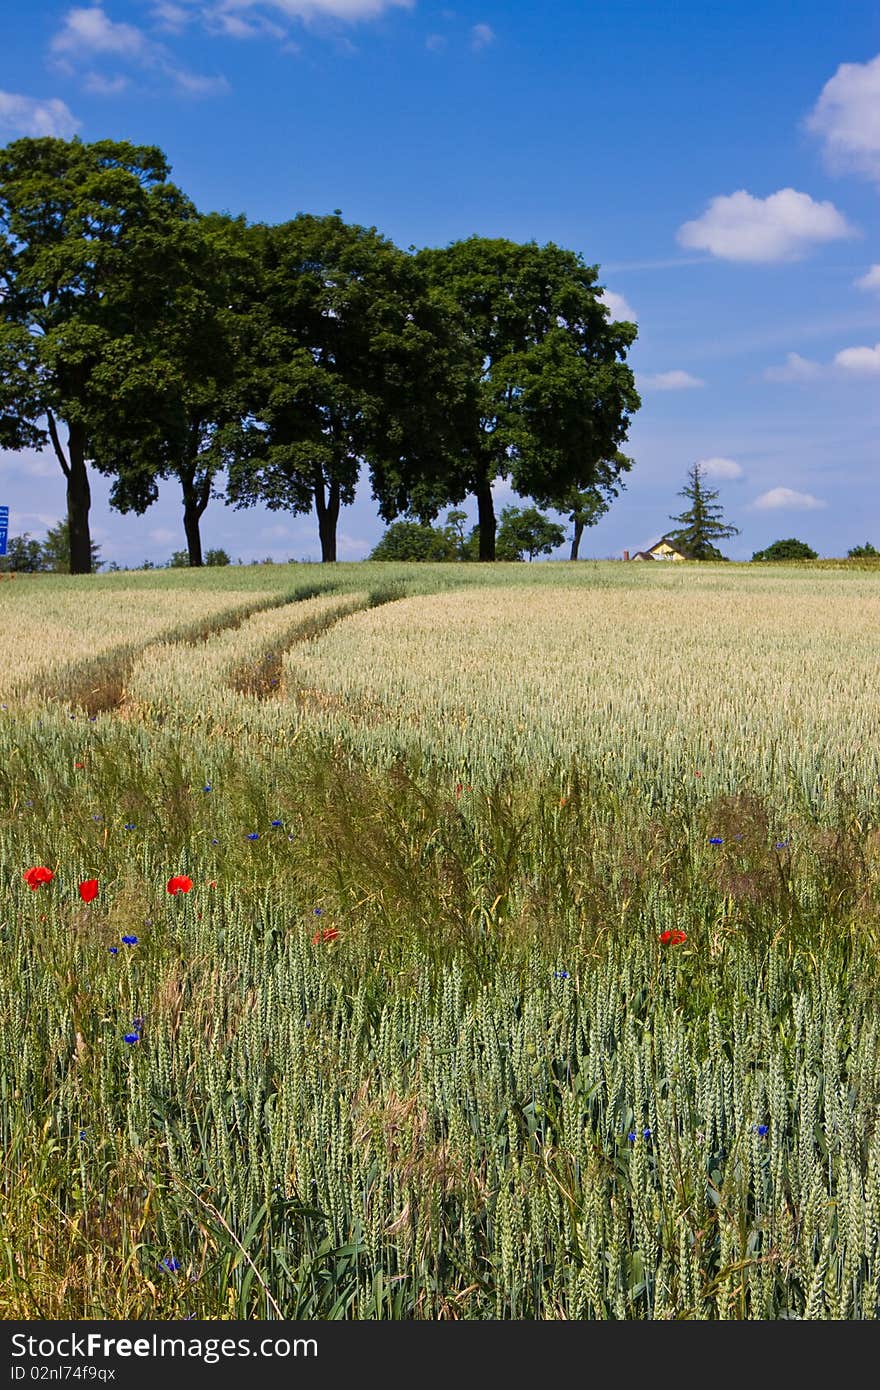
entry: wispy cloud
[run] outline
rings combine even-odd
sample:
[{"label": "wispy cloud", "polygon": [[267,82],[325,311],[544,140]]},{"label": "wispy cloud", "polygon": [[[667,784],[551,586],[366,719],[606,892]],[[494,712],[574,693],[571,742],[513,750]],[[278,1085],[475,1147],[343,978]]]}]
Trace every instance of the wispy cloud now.
[{"label": "wispy cloud", "polygon": [[679,243],[688,248],[708,251],[717,258],[739,262],[770,263],[799,259],[815,245],[856,235],[856,231],[830,201],[816,202],[809,195],[790,188],[784,188],[762,200],[744,190],[712,199],[701,217],[683,224],[676,233]]},{"label": "wispy cloud", "polygon": [[817,362],[807,359],[795,352],[789,352],[783,365],[767,367],[763,374],[766,380],[777,382],[803,382],[813,380],[821,374],[821,365]]},{"label": "wispy cloud", "polygon": [[448,41],[446,37],[437,33],[432,33],[426,38],[425,45],[428,50],[434,52],[442,52],[446,50],[448,46]]},{"label": "wispy cloud", "polygon": [[0,90],[0,133],[10,136],[28,136],[37,137],[52,136],[65,139],[71,138],[80,127],[80,123],[64,102],[57,98],[39,99]]},{"label": "wispy cloud", "polygon": [[880,53],[870,61],[863,63],[843,63],[826,83],[812,111],[807,118],[805,126],[823,141],[825,155],[832,169],[842,172],[855,172],[874,180],[880,180]]},{"label": "wispy cloud", "polygon": [[[193,73],[176,62],[165,45],[156,41],[135,25],[112,20],[99,4],[87,7],[76,7],[68,11],[61,27],[50,42],[50,52],[57,66],[67,73],[74,73],[76,63],[86,60],[94,61],[110,57],[117,63],[128,63],[142,70],[160,73],[184,96],[203,96],[227,90],[226,78]],[[88,90],[106,95],[123,90],[127,80],[119,74],[109,76],[91,69],[84,82]],[[171,7],[175,14],[186,14],[180,7]]]},{"label": "wispy cloud", "polygon": [[814,381],[821,377],[873,377],[880,374],[880,342],[874,346],[855,346],[839,350],[830,363],[822,363],[804,358],[793,352],[789,353],[784,364],[767,368],[763,375],[766,380],[777,382],[798,383]]},{"label": "wispy cloud", "polygon": [[491,26],[485,23],[479,23],[472,26],[471,31],[471,46],[474,50],[478,51],[490,45],[494,42],[496,36],[494,31]]},{"label": "wispy cloud", "polygon": [[703,380],[683,370],[676,369],[651,375],[639,375],[638,383],[641,388],[657,391],[676,391],[700,388],[706,384]]},{"label": "wispy cloud", "polygon": [[751,509],[760,511],[779,510],[794,510],[805,511],[821,509],[828,505],[824,500],[820,499],[809,493],[801,492],[785,487],[780,486],[769,490],[758,497],[750,504]]},{"label": "wispy cloud", "polygon": [[744,469],[735,459],[717,456],[697,460],[699,465],[707,477],[719,480],[741,480],[745,477]]},{"label": "wispy cloud", "polygon": [[83,85],[85,90],[93,94],[111,96],[118,95],[129,86],[129,79],[122,75],[108,77],[96,72],[90,72],[85,75]]}]

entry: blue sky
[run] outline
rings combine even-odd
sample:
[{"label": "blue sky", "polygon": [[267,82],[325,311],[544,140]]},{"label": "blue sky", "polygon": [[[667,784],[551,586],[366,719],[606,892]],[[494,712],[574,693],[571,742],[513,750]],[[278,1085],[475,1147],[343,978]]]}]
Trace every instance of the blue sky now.
[{"label": "blue sky", "polygon": [[[630,356],[643,399],[626,446],[635,461],[625,493],[582,542],[582,556],[602,558],[645,547],[670,527],[689,465],[703,460],[725,513],[742,532],[721,548],[738,560],[778,538],[798,536],[826,556],[869,540],[880,549],[880,287],[880,22],[874,2],[743,0],[736,7],[640,0],[436,4],[420,0],[110,0],[100,5],[37,2],[5,18],[0,74],[0,144],[25,134],[127,139],[161,146],[172,164],[172,177],[201,207],[272,221],[339,208],[347,220],[375,226],[403,247],[442,244],[474,234],[558,242],[597,264],[615,316],[636,318],[640,334]],[[318,559],[316,518],[211,503],[203,520],[203,541],[244,559]],[[184,544],[179,493],[171,482],[143,518],[111,512],[104,479],[93,478],[93,531],[105,560],[161,562]],[[0,456],[0,502],[10,506],[10,531],[40,536],[65,513],[64,479],[50,452]],[[340,519],[339,559],[363,559],[383,531],[366,481]],[[500,484],[497,509],[518,499]]]}]

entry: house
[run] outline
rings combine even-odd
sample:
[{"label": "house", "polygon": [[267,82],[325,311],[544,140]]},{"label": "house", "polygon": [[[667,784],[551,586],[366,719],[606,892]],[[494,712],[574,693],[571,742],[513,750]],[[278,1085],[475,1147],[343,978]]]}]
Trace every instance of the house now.
[{"label": "house", "polygon": [[629,551],[623,551],[623,560],[655,560],[679,562],[686,560],[690,557],[675,542],[664,536],[647,551],[637,551],[631,557]]}]

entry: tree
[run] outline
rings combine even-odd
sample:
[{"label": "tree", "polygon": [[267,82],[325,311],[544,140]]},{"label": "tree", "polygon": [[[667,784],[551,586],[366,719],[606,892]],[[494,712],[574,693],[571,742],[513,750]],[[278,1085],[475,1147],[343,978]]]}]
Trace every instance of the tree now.
[{"label": "tree", "polygon": [[237,507],[263,501],[268,507],[301,513],[316,509],[323,562],[336,560],[336,534],[340,508],[352,503],[363,460],[367,462],[383,520],[392,521],[404,510],[427,520],[437,512],[435,498],[425,492],[425,481],[438,471],[437,460],[452,447],[458,401],[468,381],[460,341],[440,297],[429,293],[417,263],[372,228],[348,225],[335,213],[327,217],[300,216],[280,226],[254,229],[254,245],[259,244],[262,274],[256,307],[262,360],[253,373],[255,430],[250,437],[253,452],[230,463],[228,495]]},{"label": "tree", "polygon": [[[203,565],[200,524],[210,498],[220,495],[213,486],[218,473],[246,453],[260,435],[250,417],[248,390],[252,386],[251,355],[258,340],[253,314],[255,278],[245,222],[214,214],[181,221],[167,237],[164,252],[167,294],[161,311],[124,353],[114,353],[93,376],[93,387],[103,395],[93,398],[97,467],[115,477],[110,501],[119,511],[141,513],[158,498],[158,480],[172,476],[180,482],[189,565]],[[139,448],[134,455],[117,428],[119,414],[136,414],[142,422]]]},{"label": "tree", "polygon": [[218,567],[227,566],[231,563],[229,554],[222,548],[212,548],[207,551],[204,562],[206,566],[213,567]]},{"label": "tree", "polygon": [[564,527],[551,521],[535,508],[520,509],[516,507],[506,507],[501,512],[496,539],[496,559],[504,561],[521,561],[525,552],[531,562],[537,554],[548,554],[565,540]]},{"label": "tree", "polygon": [[21,536],[9,537],[7,547],[7,554],[0,558],[0,572],[36,573],[46,569],[42,544],[31,537],[29,533],[25,533]]},{"label": "tree", "polygon": [[[112,367],[114,377],[124,377],[128,364],[148,370],[132,351],[167,301],[167,262],[164,252],[169,228],[196,212],[167,179],[169,167],[160,149],[106,140],[89,144],[47,137],[16,140],[0,151],[0,448],[44,448],[50,441],[66,481],[71,573],[89,573],[91,568],[89,462],[96,462],[96,435],[100,429],[101,369]],[[143,457],[143,420],[137,411],[115,410],[113,428],[119,454]]]},{"label": "tree", "polygon": [[868,558],[877,557],[880,553],[869,541],[864,544],[850,548],[847,553],[847,558]]},{"label": "tree", "polygon": [[668,533],[667,538],[674,542],[693,560],[721,560],[725,558],[714,545],[714,541],[739,534],[739,529],[722,521],[722,507],[716,504],[718,491],[705,487],[703,480],[705,472],[701,464],[696,463],[687,471],[688,482],[678,494],[691,502],[691,507],[679,515],[670,518],[680,524],[680,529]]},{"label": "tree", "polygon": [[404,520],[392,523],[369,555],[369,560],[388,561],[421,561],[440,562],[453,561],[459,558],[457,539],[451,528],[440,529],[425,523]]},{"label": "tree", "polygon": [[[74,573],[71,557],[70,524],[68,519],[64,519],[55,527],[49,529],[42,547],[43,568],[54,573]],[[89,572],[100,568],[100,546],[90,540],[90,559]]]},{"label": "tree", "polygon": [[763,550],[755,552],[751,557],[753,562],[781,561],[818,558],[817,552],[804,542],[794,538],[778,540]]},{"label": "tree", "polygon": [[477,496],[480,560],[495,558],[496,522],[491,488],[497,478],[509,478],[516,493],[533,498],[539,506],[554,506],[557,499],[573,490],[592,487],[603,461],[614,458],[627,433],[630,416],[641,404],[625,354],[638,334],[634,323],[611,322],[597,283],[598,267],[586,265],[581,256],[550,243],[544,246],[472,237],[441,249],[422,249],[416,258],[431,280],[457,310],[470,347],[472,394],[461,406],[465,446],[443,460],[443,474],[434,481],[441,502],[457,503],[470,493]]},{"label": "tree", "polygon": [[166,566],[172,568],[186,568],[190,567],[190,559],[188,550],[184,549],[173,552]]},{"label": "tree", "polygon": [[556,510],[568,513],[568,518],[574,525],[569,559],[576,562],[584,529],[597,523],[609,509],[611,501],[626,487],[619,475],[632,467],[632,460],[618,451],[612,463],[601,463],[598,468],[596,482],[586,489],[571,489],[553,504]]}]

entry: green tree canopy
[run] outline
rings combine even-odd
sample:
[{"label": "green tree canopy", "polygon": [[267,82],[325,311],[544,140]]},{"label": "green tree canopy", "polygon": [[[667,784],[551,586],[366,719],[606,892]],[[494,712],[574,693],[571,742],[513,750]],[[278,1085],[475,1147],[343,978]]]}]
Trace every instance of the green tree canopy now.
[{"label": "green tree canopy", "polygon": [[457,503],[470,493],[477,498],[480,560],[495,558],[496,521],[491,488],[497,478],[508,478],[515,492],[548,507],[570,492],[594,486],[602,461],[615,458],[640,401],[625,355],[638,333],[633,323],[612,322],[600,296],[597,267],[587,265],[580,255],[550,243],[543,245],[473,237],[441,249],[424,249],[415,257],[436,286],[456,308],[469,344],[473,383],[472,404],[462,400],[461,413],[465,425],[464,444],[455,454],[445,454],[435,490],[443,502]]},{"label": "green tree canopy", "polygon": [[390,561],[425,561],[438,562],[453,561],[459,558],[458,540],[451,528],[440,529],[427,523],[402,520],[391,524],[369,556],[369,560]]},{"label": "green tree canopy", "polygon": [[0,557],[0,572],[33,573],[44,571],[47,567],[42,544],[26,532],[22,535],[9,537],[7,544],[7,555]]},{"label": "green tree canopy", "polygon": [[869,541],[863,545],[859,545],[851,548],[847,551],[847,558],[869,558],[878,556],[880,553]]},{"label": "green tree canopy", "polygon": [[534,507],[521,509],[514,506],[503,508],[500,516],[496,539],[496,558],[500,561],[521,561],[526,554],[531,562],[538,554],[548,554],[565,541],[565,530],[560,524],[553,522]]},{"label": "green tree canopy", "polygon": [[[88,574],[91,566],[89,461],[95,462],[102,410],[101,370],[112,366],[116,380],[145,366],[133,349],[165,307],[168,291],[168,231],[196,214],[194,208],[168,180],[168,164],[159,148],[105,140],[90,144],[47,137],[16,140],[0,151],[0,448],[44,448],[50,441],[66,481],[71,572]],[[144,420],[138,411],[116,411],[114,425],[118,450],[136,459],[145,446]]]},{"label": "green tree canopy", "polygon": [[259,229],[262,271],[259,297],[261,363],[254,373],[254,414],[260,425],[256,448],[248,458],[231,461],[228,494],[239,507],[261,500],[271,509],[317,513],[323,561],[335,561],[339,508],[352,503],[363,460],[369,465],[373,489],[383,519],[390,522],[404,510],[426,519],[438,509],[426,482],[438,471],[437,459],[452,448],[459,399],[468,383],[461,340],[439,296],[430,294],[417,263],[374,229],[348,225],[336,214],[326,217],[300,216],[280,226]]},{"label": "green tree canopy", "polygon": [[[255,354],[260,338],[255,306],[258,274],[255,253],[244,220],[213,214],[181,222],[167,238],[165,249],[167,295],[161,312],[116,348],[93,374],[96,462],[100,471],[115,476],[110,503],[120,511],[142,513],[157,497],[160,478],[175,477],[181,484],[188,564],[203,565],[200,523],[211,497],[220,495],[214,486],[217,475],[235,461],[245,460],[263,438],[250,416]],[[138,450],[133,452],[125,436],[124,421],[135,416],[142,422]]]},{"label": "green tree canopy", "polygon": [[774,542],[763,550],[754,552],[751,558],[753,562],[780,561],[818,558],[817,553],[809,545],[802,541],[794,538],[788,538]]},{"label": "green tree canopy", "polygon": [[667,538],[677,544],[692,560],[725,560],[714,541],[739,534],[739,528],[723,522],[721,505],[717,504],[718,492],[705,486],[704,481],[705,471],[701,464],[695,463],[689,470],[687,475],[688,481],[678,495],[690,501],[691,505],[685,512],[670,518],[680,524],[678,530],[667,532]]}]

